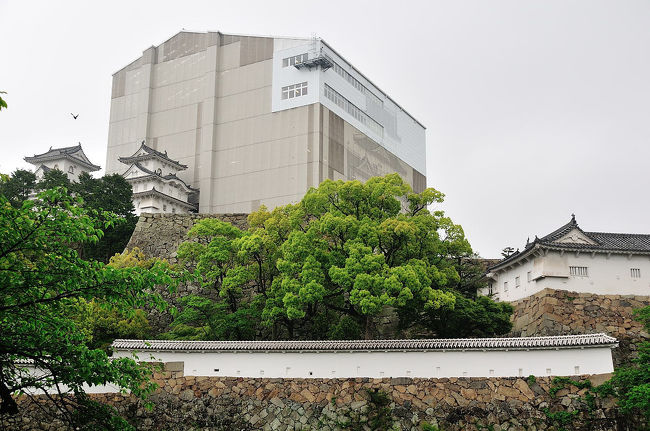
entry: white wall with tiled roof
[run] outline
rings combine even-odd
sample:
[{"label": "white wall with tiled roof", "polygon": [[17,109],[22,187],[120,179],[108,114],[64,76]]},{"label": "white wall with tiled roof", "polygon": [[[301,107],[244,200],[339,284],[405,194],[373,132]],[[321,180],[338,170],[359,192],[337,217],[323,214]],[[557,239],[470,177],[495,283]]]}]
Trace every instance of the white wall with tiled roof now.
[{"label": "white wall with tiled roof", "polygon": [[[604,295],[631,295],[646,296],[650,295],[650,256],[635,254],[616,254],[581,252],[566,252],[549,250],[546,255],[537,256],[526,262],[513,264],[492,273],[491,278],[492,291],[496,299],[503,301],[515,301],[532,295],[546,288]],[[573,275],[570,267],[586,268],[586,275]],[[489,287],[481,293],[489,295]],[[519,277],[519,285],[516,284],[517,277]]]},{"label": "white wall with tiled roof", "polygon": [[501,377],[591,374],[609,373],[613,371],[611,348],[616,344],[614,339],[601,334],[596,336],[577,336],[505,339],[418,341],[386,341],[377,346],[365,341],[333,343],[329,342],[248,342],[234,343],[212,342],[149,342],[118,340],[112,345],[116,357],[128,357],[135,353],[142,361],[182,362],[185,376],[204,376],[294,378],[418,377],[424,378],[461,377]]},{"label": "white wall with tiled roof", "polygon": [[650,295],[650,235],[583,231],[579,226],[573,214],[570,221],[550,234],[526,244],[524,249],[513,254],[490,268],[487,275],[488,287],[481,290],[480,294],[491,295],[496,299],[503,301],[514,301],[527,297],[547,288],[558,290],[605,295],[631,295],[646,296]]}]

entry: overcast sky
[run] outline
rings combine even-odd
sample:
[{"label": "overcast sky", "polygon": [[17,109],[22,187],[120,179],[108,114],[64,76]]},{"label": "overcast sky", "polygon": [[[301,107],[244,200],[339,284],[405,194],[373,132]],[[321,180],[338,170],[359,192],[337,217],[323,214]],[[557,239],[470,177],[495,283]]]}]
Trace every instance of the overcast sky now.
[{"label": "overcast sky", "polygon": [[[485,257],[497,257],[505,246],[523,247],[527,236],[544,235],[568,221],[573,211],[584,230],[650,233],[650,1],[611,0],[545,1],[404,1],[272,1],[53,1],[0,0],[0,87],[10,108],[0,114],[0,172],[8,173],[26,165],[21,158],[58,146],[74,145],[80,141],[92,162],[105,165],[112,74],[140,56],[145,48],[159,44],[182,29],[190,30],[308,37],[315,34],[325,40],[427,127],[427,184],[446,193],[445,211],[463,227],[475,250]],[[80,116],[73,121],[71,111]]]}]

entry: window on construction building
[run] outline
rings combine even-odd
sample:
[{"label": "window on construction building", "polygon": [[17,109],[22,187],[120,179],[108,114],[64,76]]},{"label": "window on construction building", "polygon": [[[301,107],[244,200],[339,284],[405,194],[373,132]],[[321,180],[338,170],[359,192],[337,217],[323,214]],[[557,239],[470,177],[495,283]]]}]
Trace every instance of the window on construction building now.
[{"label": "window on construction building", "polygon": [[571,276],[588,277],[588,267],[578,266],[570,266],[569,268]]},{"label": "window on construction building", "polygon": [[508,283],[507,281],[503,283],[504,291],[505,292],[509,291],[508,290]]},{"label": "window on construction building", "polygon": [[301,83],[282,87],[282,99],[289,99],[306,95],[308,94],[308,82],[303,82]]},{"label": "window on construction building", "polygon": [[515,278],[515,287],[520,287],[520,277],[518,276],[516,277]]},{"label": "window on construction building", "polygon": [[532,271],[528,271],[527,274],[527,281],[530,282],[532,281]]},{"label": "window on construction building", "polygon": [[307,53],[303,53],[295,56],[288,57],[283,59],[283,62],[282,67],[295,66],[296,64],[300,64],[307,61],[308,59],[308,55]]},{"label": "window on construction building", "polygon": [[632,268],[630,269],[631,273],[631,277],[634,278],[640,278],[641,276],[640,268]]},{"label": "window on construction building", "polygon": [[72,166],[70,166],[68,170],[69,173],[73,174],[74,172],[74,167]]}]

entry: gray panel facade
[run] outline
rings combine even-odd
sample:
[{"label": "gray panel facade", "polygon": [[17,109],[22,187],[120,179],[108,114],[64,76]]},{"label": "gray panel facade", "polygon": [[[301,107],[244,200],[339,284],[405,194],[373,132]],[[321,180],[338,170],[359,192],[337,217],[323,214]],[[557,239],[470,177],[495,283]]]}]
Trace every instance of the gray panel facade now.
[{"label": "gray panel facade", "polygon": [[[273,87],[273,56],[278,44],[284,46],[306,42],[299,39],[280,39],[212,33],[181,32],[160,45],[146,50],[141,57],[113,75],[106,173],[122,173],[123,168],[117,157],[133,154],[143,140],[154,149],[166,152],[189,168],[178,175],[187,183],[200,189],[199,212],[207,213],[250,212],[263,205],[271,208],[300,200],[306,191],[327,178],[368,180],[371,176],[397,172],[418,191],[426,187],[426,177],[341,117],[318,102],[273,112],[271,102],[273,92],[281,90]],[[394,126],[386,125],[387,133],[393,133]]]}]

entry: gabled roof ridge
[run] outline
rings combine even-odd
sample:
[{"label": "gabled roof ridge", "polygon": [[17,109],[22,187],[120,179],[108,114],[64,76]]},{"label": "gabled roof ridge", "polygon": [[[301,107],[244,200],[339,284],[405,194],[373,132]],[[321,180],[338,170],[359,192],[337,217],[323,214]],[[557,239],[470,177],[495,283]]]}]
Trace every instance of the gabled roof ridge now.
[{"label": "gabled roof ridge", "polygon": [[129,163],[128,160],[143,156],[135,156],[139,151],[143,149],[150,155],[157,156],[163,159],[171,164],[178,166],[180,171],[181,170],[187,169],[187,165],[185,165],[176,160],[173,159],[168,156],[166,150],[164,153],[160,151],[154,149],[146,144],[143,139],[139,148],[130,156],[122,157],[118,157],[118,160],[123,163]]},{"label": "gabled roof ridge", "polygon": [[81,149],[81,143],[78,143],[77,145],[65,147],[56,148],[50,147],[50,149],[46,152],[29,157],[28,155],[28,158],[34,158],[41,157],[53,152],[57,152],[66,154],[70,154],[70,152],[76,152],[70,150],[77,150]]},{"label": "gabled roof ridge", "polygon": [[[101,166],[93,164],[88,158],[83,151],[82,144],[78,143],[78,145],[58,148],[51,147],[47,152],[30,156],[24,157],[24,160],[29,163],[36,165],[39,159],[51,160],[55,160],[58,158],[66,158],[70,160],[73,160],[87,167],[91,172],[101,169]],[[79,152],[83,153],[84,158],[77,157],[75,154]]]},{"label": "gabled roof ridge", "polygon": [[560,238],[572,230],[577,229],[582,232],[586,234],[579,226],[573,213],[571,219],[569,222],[552,232],[539,239],[539,241],[554,241]]}]

